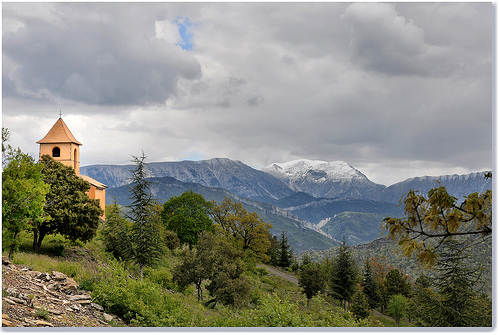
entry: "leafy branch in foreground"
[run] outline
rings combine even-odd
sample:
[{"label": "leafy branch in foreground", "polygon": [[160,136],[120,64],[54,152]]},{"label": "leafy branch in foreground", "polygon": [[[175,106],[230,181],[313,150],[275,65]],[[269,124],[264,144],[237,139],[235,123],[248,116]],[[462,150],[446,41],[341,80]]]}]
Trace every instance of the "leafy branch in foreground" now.
[{"label": "leafy branch in foreground", "polygon": [[[388,232],[388,237],[398,241],[401,249],[406,256],[416,255],[420,264],[431,269],[437,262],[438,255],[437,250],[445,241],[454,236],[465,236],[490,237],[492,232],[492,191],[488,190],[483,193],[472,193],[461,203],[457,203],[457,199],[449,194],[443,185],[430,190],[427,198],[412,190],[404,197],[403,201],[406,218],[385,218],[380,228]],[[491,178],[491,174],[486,174],[485,178]]]}]

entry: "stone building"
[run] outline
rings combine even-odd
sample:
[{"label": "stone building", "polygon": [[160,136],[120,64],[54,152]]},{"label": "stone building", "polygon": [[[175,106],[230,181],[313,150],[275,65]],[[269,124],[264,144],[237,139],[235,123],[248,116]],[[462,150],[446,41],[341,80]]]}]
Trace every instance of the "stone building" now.
[{"label": "stone building", "polygon": [[[80,175],[80,147],[82,144],[78,141],[75,138],[61,117],[60,117],[43,139],[42,139],[35,143],[40,144],[39,156],[41,160],[42,155],[50,155],[55,161],[59,161],[65,165],[73,168],[78,176],[90,183],[91,187],[87,193],[91,199],[99,199],[102,210],[105,210],[105,191],[107,186],[87,176]],[[104,220],[104,215],[102,217]]]}]

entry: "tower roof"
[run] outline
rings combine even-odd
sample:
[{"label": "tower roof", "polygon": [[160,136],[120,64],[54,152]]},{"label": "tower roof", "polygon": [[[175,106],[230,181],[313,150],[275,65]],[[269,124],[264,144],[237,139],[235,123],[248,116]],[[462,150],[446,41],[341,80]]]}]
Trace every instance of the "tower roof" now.
[{"label": "tower roof", "polygon": [[77,141],[63,120],[60,117],[44,138],[36,142],[40,144],[45,143],[74,143],[79,145],[83,145],[78,141]]}]

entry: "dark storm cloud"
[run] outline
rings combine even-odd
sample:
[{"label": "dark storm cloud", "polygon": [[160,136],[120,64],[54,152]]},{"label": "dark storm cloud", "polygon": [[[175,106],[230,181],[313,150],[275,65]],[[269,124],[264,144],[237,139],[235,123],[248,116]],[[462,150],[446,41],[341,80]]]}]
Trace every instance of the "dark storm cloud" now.
[{"label": "dark storm cloud", "polygon": [[[82,9],[80,15],[74,12],[75,8],[57,4],[49,17],[30,17],[23,15],[18,7],[23,5],[16,4],[16,12],[9,12],[9,4],[4,4],[4,10],[24,24],[20,29],[3,33],[3,57],[8,59],[12,64],[12,68],[4,70],[4,82],[9,83],[3,94],[7,96],[15,92],[19,95],[52,99],[60,99],[81,102],[91,105],[140,105],[164,103],[175,91],[179,78],[195,79],[201,76],[200,64],[180,47],[155,37],[155,16],[149,16],[149,21],[140,20],[141,11],[135,12],[128,8],[124,10],[120,4],[110,5],[107,12],[92,5],[75,4],[76,8]],[[75,16],[67,18],[70,13]]]},{"label": "dark storm cloud", "polygon": [[367,69],[392,75],[429,75],[433,76],[448,75],[458,64],[448,46],[432,45],[426,42],[424,30],[416,25],[410,20],[400,15],[396,12],[394,4],[382,3],[354,3],[347,8],[342,18],[349,23],[351,40],[350,45],[353,59]]},{"label": "dark storm cloud", "polygon": [[[154,3],[99,4],[61,3],[27,4],[4,3],[3,7],[4,37],[3,66],[4,120],[15,138],[26,137],[25,142],[33,146],[44,134],[28,135],[24,129],[45,129],[53,124],[53,119],[41,121],[28,115],[42,110],[57,116],[61,105],[70,127],[76,125],[85,144],[90,163],[128,163],[129,153],[146,148],[152,161],[175,160],[187,157],[230,157],[258,167],[299,158],[346,161],[376,181],[387,184],[423,174],[463,173],[491,168],[492,120],[492,3]],[[100,145],[112,138],[109,147]],[[160,146],[151,143],[169,143]]]}]

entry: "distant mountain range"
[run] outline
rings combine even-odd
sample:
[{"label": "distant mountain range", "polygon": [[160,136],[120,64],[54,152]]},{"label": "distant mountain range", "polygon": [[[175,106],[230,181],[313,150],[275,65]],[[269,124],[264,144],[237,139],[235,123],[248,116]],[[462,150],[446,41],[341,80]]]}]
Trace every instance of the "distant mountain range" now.
[{"label": "distant mountain range", "polygon": [[[304,160],[272,164],[259,171],[239,161],[235,161],[225,158],[217,158],[209,160],[199,161],[165,162],[150,163],[147,165],[151,179],[156,183],[152,191],[159,201],[163,202],[186,191],[192,190],[203,195],[205,199],[221,202],[225,196],[244,204],[249,211],[257,212],[262,218],[273,225],[273,233],[278,234],[285,229],[297,253],[306,250],[322,250],[336,245],[344,236],[350,245],[366,243],[379,237],[381,221],[387,216],[398,217],[404,216],[402,207],[397,205],[402,196],[412,189],[425,195],[431,189],[441,185],[445,186],[450,194],[459,199],[473,192],[481,192],[492,188],[492,180],[484,178],[484,172],[480,172],[463,175],[455,175],[411,178],[388,187],[371,182],[366,176],[345,162],[331,162]],[[134,165],[94,165],[82,167],[80,172],[109,186],[106,202],[111,202],[115,196],[119,204],[128,205],[127,187]]]}]

